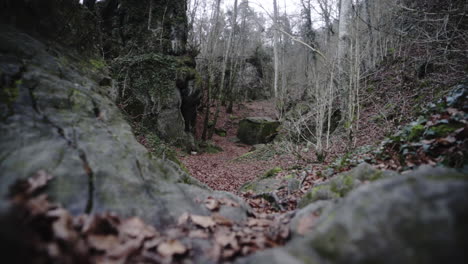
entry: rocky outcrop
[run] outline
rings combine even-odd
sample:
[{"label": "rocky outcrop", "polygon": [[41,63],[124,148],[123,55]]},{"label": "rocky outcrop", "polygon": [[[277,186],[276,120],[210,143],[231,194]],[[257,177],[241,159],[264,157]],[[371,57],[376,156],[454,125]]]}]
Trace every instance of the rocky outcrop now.
[{"label": "rocky outcrop", "polygon": [[187,51],[186,47],[187,35],[186,1],[182,0],[173,1],[127,0],[108,0],[98,3],[98,14],[103,20],[102,25],[104,36],[103,50],[106,58],[112,61],[112,74],[117,82],[118,92],[117,102],[125,111],[131,119],[170,143],[192,147],[194,141],[192,133],[195,126],[197,107],[200,101],[200,92],[197,80],[198,75],[195,69],[195,60]]},{"label": "rocky outcrop", "polygon": [[297,236],[285,247],[262,252],[237,262],[238,263],[372,263],[466,263],[468,259],[465,249],[468,242],[468,225],[466,221],[468,206],[465,201],[468,197],[468,180],[465,174],[449,169],[425,167],[414,172],[385,179],[363,185],[336,203],[320,201],[312,204],[297,212],[291,228],[296,228],[304,218],[311,223],[308,230],[302,230],[302,236]]},{"label": "rocky outcrop", "polygon": [[237,136],[241,142],[246,144],[253,145],[267,143],[273,140],[277,133],[277,129],[280,125],[279,121],[272,120],[271,118],[263,117],[249,117],[240,121]]},{"label": "rocky outcrop", "polygon": [[[258,62],[251,59],[252,60],[246,62],[244,67],[240,71],[238,75],[239,85],[242,91],[245,91],[247,99],[254,100],[260,100],[267,99],[271,97],[270,87],[264,84],[265,82],[263,74],[262,65]],[[256,63],[259,63],[257,66]]]},{"label": "rocky outcrop", "polygon": [[[62,204],[74,214],[112,212],[125,216],[138,216],[160,228],[174,224],[181,213],[190,212],[201,215],[208,214],[208,209],[193,200],[198,199],[202,201],[209,196],[228,197],[243,205],[239,198],[224,193],[212,192],[184,173],[170,162],[152,158],[146,149],[136,141],[130,127],[110,96],[114,92],[112,86],[105,86],[108,72],[93,59],[81,56],[56,44],[48,45],[15,28],[2,25],[0,29],[0,98],[0,196],[5,199],[10,185],[17,180],[28,177],[40,170],[45,170],[55,177],[47,191],[53,200]],[[229,207],[220,212],[226,216],[240,220],[246,217],[247,206],[237,208]]]}]

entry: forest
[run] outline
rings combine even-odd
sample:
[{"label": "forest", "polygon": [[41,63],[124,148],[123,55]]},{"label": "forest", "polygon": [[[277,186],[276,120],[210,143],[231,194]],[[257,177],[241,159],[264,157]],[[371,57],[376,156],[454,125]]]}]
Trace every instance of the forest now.
[{"label": "forest", "polygon": [[468,3],[464,0],[23,0],[0,0],[0,249],[4,263],[217,263],[254,264],[468,263],[468,41]]}]

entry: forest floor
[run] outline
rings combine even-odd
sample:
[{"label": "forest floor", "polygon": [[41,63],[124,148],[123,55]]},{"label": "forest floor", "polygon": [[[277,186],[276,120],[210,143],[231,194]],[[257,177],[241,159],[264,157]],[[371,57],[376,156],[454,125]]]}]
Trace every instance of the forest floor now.
[{"label": "forest floor", "polygon": [[[278,167],[284,170],[281,174],[288,174],[291,170],[295,173],[295,168],[303,168],[308,167],[309,171],[322,169],[347,152],[347,144],[340,133],[331,137],[331,147],[327,151],[327,156],[325,162],[316,162],[315,152],[311,151],[307,153],[301,153],[302,160],[282,146],[273,146],[269,157],[265,159],[244,159],[240,158],[256,148],[239,142],[236,138],[239,121],[247,117],[269,117],[276,120],[276,112],[274,100],[246,102],[234,107],[233,113],[228,114],[225,107],[221,107],[219,118],[216,128],[226,131],[225,137],[214,133],[210,143],[222,148],[222,152],[214,153],[200,152],[189,154],[179,150],[179,158],[187,168],[191,175],[215,190],[227,191],[239,194],[239,188],[244,184],[254,180],[268,171]],[[353,148],[376,143],[383,139],[386,134],[397,126],[388,122],[385,126],[378,125],[373,121],[379,114],[379,107],[368,107],[362,111],[359,132],[356,136]],[[202,136],[204,111],[198,114],[196,133],[197,140]],[[215,112],[215,108],[211,107],[211,117]],[[275,154],[274,147],[278,150]],[[313,167],[307,166],[313,163]]]},{"label": "forest floor", "polygon": [[[253,147],[239,142],[236,137],[239,121],[247,117],[269,117],[276,120],[276,113],[274,101],[261,101],[247,102],[236,106],[232,114],[227,114],[225,107],[221,108],[219,119],[216,127],[226,131],[226,136],[221,136],[213,133],[212,143],[222,148],[222,152],[214,153],[199,152],[193,155],[182,153],[178,156],[188,169],[191,175],[206,184],[211,188],[217,190],[229,191],[236,193],[242,184],[253,180],[264,173],[268,170],[275,167],[291,167],[297,162],[294,158],[286,156],[275,156],[268,160],[244,160],[240,161],[236,160],[238,158],[252,150]],[[204,112],[198,115],[196,135],[198,139],[202,133]],[[214,114],[215,110],[213,107],[210,111]]]},{"label": "forest floor", "polygon": [[[42,254],[35,254],[42,257],[36,263],[75,263],[109,263],[189,263],[192,258],[200,254],[215,263],[232,263],[236,258],[249,255],[259,251],[284,245],[292,238],[292,222],[298,200],[315,185],[357,165],[363,157],[360,152],[347,153],[341,160],[339,168],[331,166],[333,155],[328,156],[324,163],[310,163],[302,166],[289,155],[274,155],[262,162],[255,158],[234,161],[252,148],[229,140],[235,136],[239,119],[248,116],[272,116],[274,109],[271,102],[264,101],[243,104],[238,111],[231,115],[222,114],[218,127],[226,129],[227,137],[214,136],[213,142],[225,150],[214,155],[204,153],[185,156],[181,158],[193,175],[216,190],[231,190],[241,195],[253,210],[244,221],[234,222],[218,214],[222,206],[239,207],[239,204],[227,198],[208,197],[204,200],[197,201],[211,211],[211,215],[181,214],[175,226],[162,230],[157,230],[137,217],[123,218],[111,213],[74,216],[62,207],[49,201],[47,195],[40,193],[54,177],[43,171],[29,179],[17,182],[11,189],[10,199],[21,213],[21,222],[35,223],[35,230],[24,229],[30,237],[27,244]],[[368,158],[374,159],[373,166],[382,169],[392,169],[400,172],[422,164],[445,163],[459,167],[466,163],[468,136],[468,123],[466,119],[466,100],[468,93],[466,87],[450,96],[441,104],[435,105],[425,113],[425,117],[404,127],[399,133],[387,140],[385,146],[387,158],[379,160],[377,152],[367,152]],[[294,173],[300,176],[299,188],[292,191],[278,188],[270,192],[267,198],[264,193],[257,194],[250,191],[239,193],[238,188],[245,181],[255,180],[272,166],[282,166],[284,170],[271,177],[276,180],[285,179],[285,173]],[[366,126],[361,126],[362,132],[357,136],[356,144],[364,144],[378,141],[391,126],[377,130],[373,110],[382,108],[369,107],[362,114],[361,118]],[[297,234],[304,235],[312,229],[320,215],[314,214],[299,219],[294,229]],[[201,239],[209,242],[209,249],[202,252],[195,242]],[[323,170],[328,166],[333,167],[333,172],[326,177]],[[335,152],[339,153],[342,149],[336,147]],[[368,180],[360,184],[369,184]],[[354,164],[349,159],[357,160]]]},{"label": "forest floor", "polygon": [[[218,130],[225,131],[225,137],[214,133],[210,143],[222,148],[222,151],[216,153],[198,152],[190,154],[179,150],[179,158],[189,171],[191,175],[215,190],[227,191],[242,196],[251,207],[258,213],[263,215],[268,214],[285,213],[296,209],[299,200],[315,185],[325,180],[321,173],[339,157],[344,156],[348,151],[346,142],[342,133],[337,133],[330,138],[332,147],[327,150],[328,154],[324,162],[317,162],[314,151],[302,153],[300,159],[283,145],[274,143],[265,147],[266,157],[259,157],[255,151],[256,147],[240,143],[236,136],[240,119],[248,117],[269,117],[276,120],[276,112],[274,100],[246,102],[235,106],[231,114],[226,113],[225,107],[221,108],[218,122],[216,126]],[[373,121],[378,114],[379,106],[375,107],[368,107],[362,111],[359,132],[355,138],[354,147],[359,147],[367,145],[374,145],[381,140],[387,132],[395,128],[396,124],[388,124],[381,126]],[[244,184],[258,180],[272,169],[279,169],[274,173],[275,187],[278,191],[273,192],[282,205],[280,211],[277,204],[269,202],[263,197],[251,191],[244,192],[239,190]],[[292,192],[280,186],[287,186],[290,174],[300,180],[300,188]],[[197,139],[201,138],[203,127],[204,111],[198,114],[196,134]],[[341,166],[340,171],[349,170],[349,166]],[[253,157],[243,158],[247,153],[254,153]],[[210,110],[212,117],[216,111],[213,106]]]}]

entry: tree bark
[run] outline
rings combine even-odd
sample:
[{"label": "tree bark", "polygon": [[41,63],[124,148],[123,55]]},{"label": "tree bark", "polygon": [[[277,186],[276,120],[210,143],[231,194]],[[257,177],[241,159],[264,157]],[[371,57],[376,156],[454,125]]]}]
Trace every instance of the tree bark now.
[{"label": "tree bark", "polygon": [[224,100],[224,94],[223,96],[226,73],[227,65],[230,53],[233,40],[233,37],[236,25],[237,25],[236,20],[237,22],[237,6],[238,0],[235,0],[234,5],[234,11],[232,17],[231,26],[232,28],[229,34],[228,41],[226,49],[223,60],[220,86],[218,94],[216,97],[216,110],[213,122],[213,125],[210,130],[208,137],[210,139],[212,138],[217,122],[219,116],[221,100]]},{"label": "tree bark", "polygon": [[274,98],[277,98],[278,94],[278,90],[279,70],[279,65],[278,44],[278,22],[278,12],[277,1],[275,0],[273,1],[274,7],[274,15],[273,19],[274,29],[274,85],[273,90],[274,94]]}]

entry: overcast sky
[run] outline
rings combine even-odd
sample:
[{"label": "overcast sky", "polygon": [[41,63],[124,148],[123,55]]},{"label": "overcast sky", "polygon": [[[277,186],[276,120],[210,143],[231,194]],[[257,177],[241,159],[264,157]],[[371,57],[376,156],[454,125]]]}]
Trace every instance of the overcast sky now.
[{"label": "overcast sky", "polygon": [[[277,0],[277,5],[278,3],[280,14],[284,13],[285,7],[288,14],[298,14],[300,11],[300,0]],[[258,11],[262,11],[263,12],[262,8],[258,6],[263,6],[269,13],[273,13],[273,0],[249,0],[250,5]],[[224,0],[224,5],[232,6],[234,4],[234,0]]]}]

